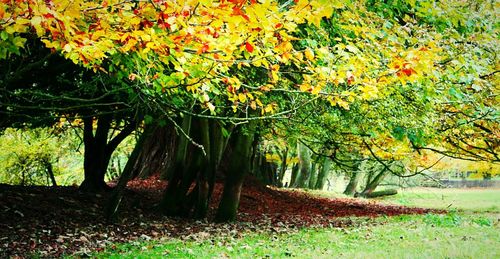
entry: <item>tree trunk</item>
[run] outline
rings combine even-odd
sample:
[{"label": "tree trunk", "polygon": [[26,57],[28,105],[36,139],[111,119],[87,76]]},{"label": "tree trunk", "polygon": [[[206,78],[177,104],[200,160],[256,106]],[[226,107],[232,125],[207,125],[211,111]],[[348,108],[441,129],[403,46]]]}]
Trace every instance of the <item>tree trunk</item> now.
[{"label": "tree trunk", "polygon": [[308,148],[300,142],[298,142],[297,145],[299,160],[299,168],[300,168],[298,176],[294,187],[299,188],[303,188],[307,187],[308,182],[311,172],[311,154]]},{"label": "tree trunk", "polygon": [[366,186],[360,195],[366,197],[372,193],[383,180],[388,173],[388,171],[384,168],[381,172],[374,177],[372,179]]},{"label": "tree trunk", "polygon": [[50,180],[53,187],[56,187],[57,185],[57,183],[54,175],[52,163],[49,161],[44,159],[43,161],[42,161],[47,171],[47,174]]},{"label": "tree trunk", "polygon": [[352,176],[351,174],[350,180],[344,192],[342,192],[346,195],[352,196],[355,194],[357,187],[362,175],[362,174],[357,167],[356,170],[352,171]]},{"label": "tree trunk", "polygon": [[[210,124],[211,138],[210,150],[211,156],[210,166],[213,173],[209,177],[209,201],[212,195],[217,175],[221,160],[226,148],[227,142],[231,133],[233,125],[228,128],[223,128],[220,122],[213,119]],[[228,134],[224,135],[224,130]]]},{"label": "tree trunk", "polygon": [[132,133],[135,128],[135,123],[132,122],[124,127],[115,137],[108,141],[108,135],[111,127],[112,117],[104,115],[99,117],[95,134],[93,132],[93,118],[87,117],[83,119],[84,123],[84,138],[83,138],[85,147],[84,158],[84,180],[80,186],[81,191],[96,192],[110,189],[104,180],[107,168],[112,154],[117,147],[126,137]]},{"label": "tree trunk", "polygon": [[288,147],[286,147],[280,157],[281,159],[281,163],[279,168],[278,177],[278,187],[283,187],[283,182],[284,176],[286,172],[287,168],[288,149]]},{"label": "tree trunk", "polygon": [[327,179],[328,179],[330,171],[332,161],[328,158],[324,158],[321,169],[319,172],[317,181],[315,186],[313,187],[316,189],[321,190],[323,189]]},{"label": "tree trunk", "polygon": [[150,133],[148,138],[144,140],[138,159],[138,163],[136,163],[134,170],[134,177],[145,179],[153,175],[160,175],[161,178],[165,178],[168,171],[168,167],[172,165],[173,155],[176,143],[176,136],[173,124],[168,124],[164,126],[152,125],[146,125],[146,127],[152,127],[155,129]]},{"label": "tree trunk", "polygon": [[[185,156],[181,162],[182,157],[178,157],[176,159],[175,171],[172,172],[171,176],[168,180],[168,184],[164,193],[163,199],[160,204],[160,210],[166,215],[187,217],[190,213],[193,203],[193,195],[189,196],[189,192],[197,177],[202,167],[204,156],[200,148],[190,144],[189,149],[191,151],[186,153],[186,158]],[[182,156],[182,150],[180,150],[181,153],[176,153],[181,156]],[[180,139],[186,136],[179,136]],[[197,191],[195,188],[190,191]],[[182,140],[178,143],[182,145]],[[178,146],[178,150],[183,148]]]},{"label": "tree trunk", "polygon": [[384,196],[396,195],[399,192],[395,189],[386,189],[388,190],[378,191],[374,191],[370,193],[364,194],[363,196],[362,192],[359,196],[367,198],[374,198]]},{"label": "tree trunk", "polygon": [[[216,172],[221,159],[222,151],[225,147],[225,138],[222,133],[222,128],[217,121],[185,116],[181,125],[183,133],[179,134],[175,151],[175,156],[173,165],[169,167],[167,175],[168,183],[164,196],[160,204],[161,211],[167,215],[187,217],[192,216],[195,218],[205,218],[207,214],[209,202],[214,188]],[[192,142],[183,134],[189,134],[188,136],[195,142],[202,145],[203,150],[198,146],[188,144]]]},{"label": "tree trunk", "polygon": [[212,178],[214,168],[213,165],[212,150],[210,140],[210,127],[208,119],[199,119],[201,142],[203,146],[205,153],[201,163],[203,164],[199,171],[196,182],[197,192],[197,201],[195,207],[194,217],[198,219],[205,218],[208,212],[210,183],[209,182]]},{"label": "tree trunk", "polygon": [[144,141],[149,137],[153,130],[152,128],[146,126],[146,128],[140,137],[128,159],[124,169],[114,190],[111,196],[105,209],[105,216],[108,222],[112,221],[116,218],[117,212],[125,190],[127,184],[129,180],[133,177],[136,166]]},{"label": "tree trunk", "polygon": [[308,183],[308,188],[310,189],[314,189],[315,186],[317,181],[320,168],[318,168],[319,158],[317,158],[312,164],[311,168],[311,172]]},{"label": "tree trunk", "polygon": [[[167,175],[168,183],[164,196],[160,204],[161,211],[167,215],[174,216],[189,217],[193,206],[202,206],[195,203],[200,198],[198,194],[205,183],[199,184],[207,179],[201,171],[206,167],[206,158],[199,146],[190,145],[191,141],[200,142],[202,131],[200,128],[199,121],[189,116],[185,116],[182,121],[182,127],[178,134],[178,139],[175,152],[175,157],[173,166],[169,168]],[[207,151],[206,142],[203,150]],[[200,196],[204,194],[204,190],[201,190]],[[187,136],[194,139],[190,140]],[[196,185],[191,189],[193,184]]]},{"label": "tree trunk", "polygon": [[245,135],[241,130],[232,136],[231,151],[230,159],[225,174],[226,177],[222,196],[216,215],[216,221],[220,222],[233,221],[236,219],[237,211],[239,205],[240,195],[245,175],[250,172],[251,168],[252,143],[254,139],[255,126],[255,122],[250,122],[247,129],[248,133]]},{"label": "tree trunk", "polygon": [[107,139],[111,124],[111,120],[109,116],[103,116],[98,119],[96,132],[94,137],[93,130],[93,118],[84,118],[84,138],[83,138],[85,147],[84,150],[84,180],[80,186],[80,189],[85,191],[94,192],[108,190],[109,188],[105,182],[104,179],[108,163],[111,157],[111,152],[107,147]]},{"label": "tree trunk", "polygon": [[293,165],[291,175],[290,182],[288,186],[288,187],[293,188],[295,188],[295,186],[297,179],[299,175],[299,164],[297,163]]}]

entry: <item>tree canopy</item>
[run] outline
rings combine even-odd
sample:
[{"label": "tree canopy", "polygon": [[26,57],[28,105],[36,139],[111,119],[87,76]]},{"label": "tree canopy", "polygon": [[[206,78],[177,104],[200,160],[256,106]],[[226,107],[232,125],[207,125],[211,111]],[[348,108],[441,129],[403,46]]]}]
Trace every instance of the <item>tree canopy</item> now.
[{"label": "tree canopy", "polygon": [[[370,159],[382,164],[385,170],[392,170],[389,163],[402,160],[416,168],[424,168],[434,162],[425,162],[429,151],[460,159],[499,162],[500,144],[498,126],[498,41],[497,4],[490,1],[425,1],[403,0],[386,1],[270,0],[161,0],[145,1],[30,0],[26,1],[1,1],[0,6],[0,59],[13,61],[25,57],[38,58],[49,52],[70,61],[75,73],[84,71],[86,84],[61,84],[53,91],[65,93],[65,87],[76,87],[86,94],[93,89],[105,96],[114,91],[106,86],[113,85],[124,91],[118,106],[111,103],[109,113],[133,102],[136,112],[122,115],[153,126],[151,131],[166,126],[158,122],[166,118],[179,133],[168,156],[176,170],[170,169],[169,180],[179,181],[172,197],[188,197],[198,201],[189,203],[189,212],[196,202],[195,213],[204,216],[213,187],[214,176],[221,166],[225,171],[226,186],[223,200],[237,200],[219,207],[232,220],[237,207],[244,172],[250,171],[260,142],[264,140],[288,147],[300,142],[319,156],[327,156],[339,165]],[[99,117],[96,132],[93,136],[93,115],[87,115],[86,146],[98,145],[91,141],[102,139],[103,153],[109,158],[113,149],[106,150],[108,133],[113,117]],[[297,158],[308,161],[308,153],[303,146]],[[33,42],[44,45],[41,51],[30,48]],[[12,88],[7,71],[4,89]],[[17,107],[13,104],[7,108],[0,106],[7,114]],[[105,170],[108,161],[100,161],[99,171]],[[196,191],[188,192],[191,183],[196,183]],[[29,85],[16,96],[30,92]],[[144,131],[144,136],[155,136],[154,132]],[[13,99],[15,103],[29,98]],[[192,149],[188,142],[202,150]],[[134,129],[129,126],[126,135]],[[103,111],[95,108],[96,115]]]}]

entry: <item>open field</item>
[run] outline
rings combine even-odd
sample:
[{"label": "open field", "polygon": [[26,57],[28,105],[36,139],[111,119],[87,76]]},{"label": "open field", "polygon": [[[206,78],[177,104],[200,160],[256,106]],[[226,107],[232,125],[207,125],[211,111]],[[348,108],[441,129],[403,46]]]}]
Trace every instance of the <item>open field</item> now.
[{"label": "open field", "polygon": [[210,235],[196,235],[182,239],[166,239],[162,241],[137,241],[126,244],[116,245],[94,256],[115,258],[130,257],[148,258],[155,257],[188,258],[220,258],[227,257],[250,258],[277,258],[286,257],[309,258],[332,258],[336,257],[357,258],[500,258],[500,224],[499,211],[500,190],[469,190],[429,189],[409,189],[395,196],[385,198],[382,202],[387,202],[411,206],[424,206],[436,208],[459,209],[443,215],[434,214],[385,217],[370,219],[352,219],[356,223],[346,228],[324,228],[282,229],[253,233]]},{"label": "open field", "polygon": [[379,199],[380,201],[408,206],[456,210],[467,212],[487,212],[496,213],[500,212],[500,189],[449,189],[427,188],[412,188],[404,190],[399,194],[394,196],[389,196]]}]

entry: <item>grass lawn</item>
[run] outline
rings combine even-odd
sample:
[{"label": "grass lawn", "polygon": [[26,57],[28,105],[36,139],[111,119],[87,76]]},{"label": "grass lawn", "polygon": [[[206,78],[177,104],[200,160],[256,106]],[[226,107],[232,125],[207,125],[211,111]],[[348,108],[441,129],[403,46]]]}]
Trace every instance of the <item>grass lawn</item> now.
[{"label": "grass lawn", "polygon": [[205,236],[187,240],[171,239],[161,241],[138,241],[117,245],[93,256],[104,258],[157,258],[161,257],[176,258],[278,258],[287,257],[310,258],[474,258],[500,258],[500,190],[488,190],[412,189],[391,197],[387,197],[382,201],[412,206],[459,209],[444,215],[418,215],[376,218],[368,223],[345,229],[331,228],[316,229],[312,228],[291,231],[285,234],[261,233],[244,233],[239,237],[231,237],[231,235]]},{"label": "grass lawn", "polygon": [[500,213],[500,189],[449,189],[427,188],[412,188],[404,190],[399,194],[394,196],[388,196],[380,199],[381,201],[408,206],[445,209],[452,210],[457,210],[465,212],[481,212]]}]

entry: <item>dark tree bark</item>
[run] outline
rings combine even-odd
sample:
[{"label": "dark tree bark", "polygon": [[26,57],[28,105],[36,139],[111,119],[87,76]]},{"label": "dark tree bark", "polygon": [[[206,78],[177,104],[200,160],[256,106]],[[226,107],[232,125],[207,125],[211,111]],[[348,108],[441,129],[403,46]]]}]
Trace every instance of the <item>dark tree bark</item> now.
[{"label": "dark tree bark", "polygon": [[223,129],[221,123],[213,119],[210,124],[211,136],[210,154],[211,154],[210,166],[212,171],[209,181],[209,199],[211,198],[213,191],[217,175],[221,161],[223,155],[226,149],[226,148],[230,134],[232,131],[232,126],[224,129],[228,134],[226,137],[223,133]]},{"label": "dark tree bark", "polygon": [[211,176],[215,174],[215,170],[214,163],[212,156],[213,149],[211,147],[210,134],[211,132],[209,122],[207,119],[200,119],[199,122],[200,130],[201,142],[205,151],[204,157],[202,159],[202,166],[199,171],[196,182],[197,192],[197,200],[194,211],[194,217],[200,219],[206,217],[208,210],[210,185],[214,183],[209,182],[214,178]]},{"label": "dark tree bark", "polygon": [[104,181],[105,174],[112,154],[117,147],[126,137],[132,133],[135,128],[135,123],[131,123],[126,126],[114,137],[110,140],[108,140],[109,131],[111,130],[112,117],[108,115],[103,115],[98,118],[97,124],[97,128],[94,135],[93,128],[94,119],[90,117],[86,117],[83,119],[84,123],[84,138],[83,138],[85,147],[84,158],[84,180],[80,186],[80,189],[84,191],[93,192],[109,190],[109,186]]},{"label": "dark tree bark", "polygon": [[50,180],[53,187],[56,187],[57,185],[57,183],[54,175],[52,163],[48,160],[44,159],[42,162],[45,168],[46,168],[47,174]]},{"label": "dark tree bark", "polygon": [[255,135],[254,136],[255,128],[255,122],[250,122],[247,129],[249,133],[245,134],[240,130],[232,135],[230,142],[231,142],[231,152],[227,167],[225,171],[225,182],[222,196],[216,215],[216,221],[221,222],[233,221],[236,219],[243,182],[246,174],[250,172],[251,168],[252,145]]},{"label": "dark tree bark", "polygon": [[[202,152],[199,148],[189,144],[189,141],[184,134],[180,134],[176,145],[174,163],[168,170],[167,176],[168,184],[165,190],[163,198],[160,204],[160,209],[165,215],[174,216],[186,216],[188,208],[192,205],[192,201],[188,199],[188,192],[196,177],[198,171],[201,167],[202,158],[200,158]],[[181,127],[186,134],[190,134],[191,124],[192,117],[185,116]]]},{"label": "dark tree bark", "polygon": [[153,127],[154,129],[143,142],[142,145],[141,151],[138,157],[138,161],[135,166],[134,170],[134,177],[145,179],[153,175],[160,175],[161,178],[165,178],[169,167],[172,163],[176,139],[176,135],[174,127],[171,123],[164,126],[154,125],[148,125],[145,127]]},{"label": "dark tree bark", "polygon": [[127,184],[130,179],[132,179],[134,172],[134,168],[135,168],[145,140],[150,137],[151,133],[153,132],[153,128],[147,126],[146,128],[140,137],[128,159],[124,169],[114,190],[109,200],[105,209],[105,216],[108,222],[112,222],[116,218],[117,212],[125,190]]},{"label": "dark tree bark", "polygon": [[[179,134],[175,152],[175,156],[174,161],[168,172],[168,184],[161,202],[160,207],[161,211],[167,215],[184,217],[205,218],[207,214],[209,202],[213,191],[218,167],[226,142],[226,138],[223,134],[221,125],[218,121],[198,118],[184,117],[182,124],[182,131],[190,136],[193,140],[189,140],[184,134]],[[192,141],[201,145],[201,146],[192,145]]]},{"label": "dark tree bark", "polygon": [[288,187],[293,188],[294,188],[295,185],[298,177],[299,175],[299,168],[300,168],[298,163],[297,163],[293,165],[291,175],[290,182],[288,186]]}]

